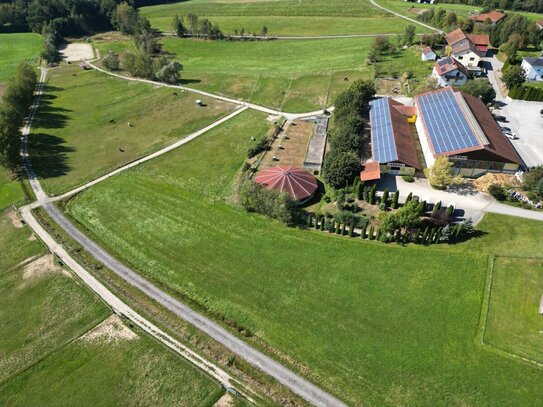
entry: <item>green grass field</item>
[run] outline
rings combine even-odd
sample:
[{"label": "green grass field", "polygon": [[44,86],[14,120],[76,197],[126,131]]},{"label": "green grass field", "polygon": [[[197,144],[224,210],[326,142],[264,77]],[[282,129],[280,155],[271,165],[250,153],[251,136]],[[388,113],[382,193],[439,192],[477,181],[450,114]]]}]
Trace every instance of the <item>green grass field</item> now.
[{"label": "green grass field", "polygon": [[[50,70],[46,91],[30,137],[30,152],[34,165],[48,193],[58,194],[84,183],[136,158],[165,146],[209,124],[233,110],[233,105],[179,91],[174,95],[174,90],[114,78],[95,71],[82,71],[76,66]],[[195,99],[202,99],[207,106],[201,109],[195,105]]]},{"label": "green grass field", "polygon": [[543,364],[543,316],[539,314],[540,299],[543,294],[543,259],[528,259],[509,257],[496,257],[494,265],[493,277],[485,339],[490,344],[500,349],[538,362]]},{"label": "green grass field", "polygon": [[9,171],[0,166],[0,210],[1,210],[11,205],[22,202],[24,199],[24,195],[20,185],[18,181],[13,179]]},{"label": "green grass field", "polygon": [[[182,75],[183,81],[187,86],[259,104],[268,107],[289,112],[306,112],[324,108],[333,104],[333,99],[336,94],[350,85],[352,81],[362,78],[369,79],[374,71],[364,63],[372,38],[354,38],[323,40],[298,40],[230,42],[172,38],[164,38],[163,43],[164,51],[173,54],[183,64],[184,70]],[[103,42],[95,44],[103,56],[110,48],[116,52],[132,48],[132,42]]]},{"label": "green grass field", "polygon": [[[266,26],[271,36],[306,36],[389,33],[403,33],[409,22],[373,7],[368,0],[353,1],[293,0],[236,2],[218,1],[199,1],[198,0],[144,7],[140,9],[142,16],[149,18],[153,27],[163,31],[171,31],[171,22],[174,15],[185,16],[191,12],[202,18],[207,18],[214,24],[218,24],[222,31],[227,34],[231,34],[242,29],[249,34],[255,33],[260,34],[262,27]],[[427,30],[420,28],[421,33]]]},{"label": "green grass field", "polygon": [[124,405],[128,406],[147,405],[176,406],[211,406],[224,392],[220,385],[188,365],[177,356],[164,349],[153,340],[138,330],[132,331],[126,326],[125,330],[136,335],[135,339],[88,339],[84,336],[69,344],[0,387],[0,399],[4,405],[58,405],[63,406],[86,405]]},{"label": "green grass field", "polygon": [[[54,264],[42,245],[24,225],[14,223],[12,212],[0,211],[0,332],[0,405],[147,405],[210,406],[224,393],[219,384],[161,346],[145,334],[125,326],[121,332],[137,338],[132,340],[115,339],[117,330],[109,331],[94,328],[111,315],[111,310],[75,278]],[[113,332],[113,336],[98,336],[90,341],[89,332],[95,335],[99,332]]]},{"label": "green grass field", "polygon": [[8,80],[14,75],[18,64],[25,61],[37,63],[42,47],[42,40],[39,35],[31,33],[15,33],[11,34],[0,34],[0,84]]},{"label": "green grass field", "polygon": [[[527,221],[526,228],[515,231],[514,222],[502,217],[485,219],[481,225],[484,236],[475,241],[452,247],[402,247],[331,236],[327,234],[289,228],[260,216],[248,214],[226,202],[236,170],[240,167],[256,118],[249,120],[243,114],[234,120],[238,130],[216,129],[176,151],[89,189],[69,202],[66,212],[113,254],[155,282],[216,317],[220,316],[252,331],[256,337],[248,339],[258,347],[262,340],[276,350],[276,356],[352,405],[536,405],[543,394],[541,369],[494,353],[476,342],[488,263],[485,255],[503,247],[509,251],[521,246],[527,233],[543,233],[543,225]],[[541,250],[541,243],[530,243],[526,251]],[[508,231],[508,242],[501,242],[500,228]],[[210,151],[221,152],[207,161]]]}]

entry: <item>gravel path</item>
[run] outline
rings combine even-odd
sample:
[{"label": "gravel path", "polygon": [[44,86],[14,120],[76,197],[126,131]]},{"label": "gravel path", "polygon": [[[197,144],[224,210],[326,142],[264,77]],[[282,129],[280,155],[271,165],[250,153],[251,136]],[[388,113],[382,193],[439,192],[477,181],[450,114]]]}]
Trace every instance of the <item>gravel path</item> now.
[{"label": "gravel path", "polygon": [[374,6],[390,13],[399,17],[407,20],[413,23],[429,29],[438,33],[442,35],[443,31],[412,18],[403,15],[380,5],[374,0],[369,0]]}]

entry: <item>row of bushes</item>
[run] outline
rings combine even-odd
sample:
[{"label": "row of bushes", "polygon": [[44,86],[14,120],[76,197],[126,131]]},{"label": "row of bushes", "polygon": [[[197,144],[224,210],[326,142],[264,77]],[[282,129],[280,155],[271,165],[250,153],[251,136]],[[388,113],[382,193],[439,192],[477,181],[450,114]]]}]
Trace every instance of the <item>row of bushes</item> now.
[{"label": "row of bushes", "polygon": [[516,85],[510,88],[508,96],[514,99],[524,100],[531,101],[539,101],[539,102],[543,101],[543,89],[523,84],[519,84],[521,85]]},{"label": "row of bushes", "polygon": [[[397,228],[392,231],[386,231],[385,228],[377,228],[373,226],[368,226],[368,222],[362,225],[358,225],[353,221],[343,221],[323,215],[316,215],[312,213],[307,213],[305,220],[305,225],[310,228],[336,234],[341,236],[358,237],[369,240],[375,240],[387,243],[393,242],[402,243],[430,244],[435,243],[447,243],[459,241],[468,238],[475,233],[471,220],[467,220],[460,224],[454,225],[437,226],[428,225],[424,228]],[[359,228],[358,232],[354,231]]]}]

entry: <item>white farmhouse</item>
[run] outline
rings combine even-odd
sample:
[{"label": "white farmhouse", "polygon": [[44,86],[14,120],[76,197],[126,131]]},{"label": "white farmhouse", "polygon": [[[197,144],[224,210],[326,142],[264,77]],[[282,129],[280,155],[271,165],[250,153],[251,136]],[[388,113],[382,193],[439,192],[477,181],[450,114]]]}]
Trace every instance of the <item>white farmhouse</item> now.
[{"label": "white farmhouse", "polygon": [[463,64],[451,57],[447,57],[441,59],[435,63],[432,74],[437,80],[440,86],[461,86],[465,85],[468,79],[469,75],[468,71]]},{"label": "white farmhouse", "polygon": [[524,71],[526,75],[526,79],[529,81],[543,81],[543,57],[535,58],[537,57],[524,57],[521,66]]},{"label": "white farmhouse", "polygon": [[489,45],[489,36],[487,35],[465,34],[461,29],[457,29],[445,35],[446,40],[450,48],[452,56],[463,63],[466,67],[477,67],[484,56],[486,56]]}]

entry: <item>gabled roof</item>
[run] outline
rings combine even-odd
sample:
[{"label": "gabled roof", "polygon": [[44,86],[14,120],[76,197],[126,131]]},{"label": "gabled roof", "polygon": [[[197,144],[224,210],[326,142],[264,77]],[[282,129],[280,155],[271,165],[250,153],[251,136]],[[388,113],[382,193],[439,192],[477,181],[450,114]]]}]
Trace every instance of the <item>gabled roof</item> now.
[{"label": "gabled roof", "polygon": [[369,162],[364,164],[363,163],[363,168],[360,174],[360,179],[363,181],[367,181],[376,180],[380,179],[380,163],[378,162]]},{"label": "gabled roof", "polygon": [[489,18],[491,22],[495,24],[496,23],[505,17],[505,14],[495,10],[488,13],[483,13],[470,16],[470,20],[471,19],[478,22],[485,22]]},{"label": "gabled roof", "polygon": [[446,57],[448,58],[443,58],[439,60],[435,63],[435,69],[438,75],[441,76],[446,75],[451,72],[458,70],[463,73],[467,76],[470,76],[465,66],[454,58],[450,57]]},{"label": "gabled roof", "polygon": [[384,97],[370,102],[370,115],[372,147],[372,153],[373,161],[382,163],[399,162],[420,170],[420,164],[417,157],[416,151],[407,117],[402,111],[405,106],[389,97]]},{"label": "gabled roof", "polygon": [[432,47],[426,46],[422,48],[422,53],[426,55],[435,52],[430,48]]},{"label": "gabled roof", "polygon": [[451,48],[452,53],[455,54],[462,52],[469,49],[476,53],[480,55],[486,53],[488,49],[489,43],[489,36],[484,34],[465,34],[461,29],[457,29],[452,31],[445,36],[447,42]]},{"label": "gabled roof", "polygon": [[523,162],[495,120],[482,101],[462,91],[457,91],[450,87],[417,95],[415,99],[419,112],[434,157],[443,156],[460,155],[477,151],[485,151],[506,161],[523,165]]},{"label": "gabled roof", "polygon": [[543,66],[543,57],[524,57],[523,60],[527,62],[529,65],[534,66]]}]

